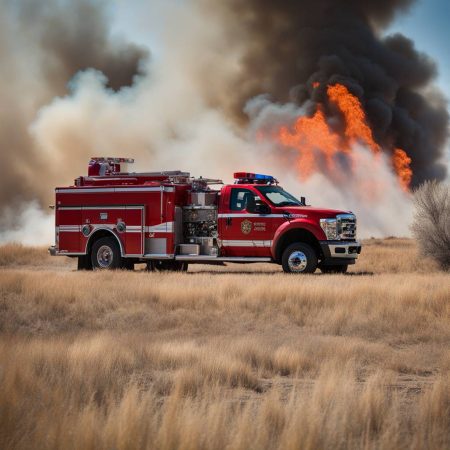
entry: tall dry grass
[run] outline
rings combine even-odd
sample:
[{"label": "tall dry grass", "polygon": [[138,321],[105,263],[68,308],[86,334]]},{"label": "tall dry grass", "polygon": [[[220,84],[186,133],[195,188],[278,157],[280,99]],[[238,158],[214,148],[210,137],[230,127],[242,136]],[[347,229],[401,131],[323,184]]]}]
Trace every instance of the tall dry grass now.
[{"label": "tall dry grass", "polygon": [[450,445],[450,276],[433,266],[426,271],[413,258],[417,249],[411,240],[369,240],[354,274],[297,276],[285,275],[272,266],[192,267],[188,273],[75,272],[73,263],[65,263],[57,270],[43,259],[40,267],[34,250],[0,269],[0,448],[129,449],[224,449],[272,448],[277,449],[380,449],[448,449]]},{"label": "tall dry grass", "polygon": [[[376,370],[362,381],[354,362],[343,365],[338,362],[323,364],[314,382],[306,386],[301,378],[294,379],[289,385],[280,376],[262,391],[255,391],[252,384],[248,387],[242,367],[234,385],[231,369],[225,369],[226,377],[213,365],[206,368],[207,379],[197,366],[189,375],[181,368],[175,372],[170,386],[165,386],[165,371],[178,359],[166,349],[149,347],[137,352],[123,347],[111,352],[109,338],[99,337],[76,344],[67,340],[57,342],[41,341],[26,344],[18,341],[2,346],[0,353],[2,360],[9,362],[10,368],[4,376],[0,393],[0,443],[3,448],[125,449],[148,448],[218,449],[229,448],[238,449],[261,448],[289,449],[432,448],[447,449],[450,442],[449,425],[450,404],[449,377],[441,375],[431,384],[415,388],[420,392],[412,395],[394,383],[394,377]],[[161,364],[165,369],[155,379],[147,374],[148,366]],[[212,363],[219,358],[209,353],[207,359]]]},{"label": "tall dry grass", "polygon": [[[385,239],[368,239],[363,242],[363,250],[355,265],[349,265],[350,273],[408,273],[412,272],[425,273],[435,272],[439,270],[438,264],[431,259],[420,254],[415,240],[404,238],[389,238]],[[25,267],[29,269],[76,269],[76,258],[62,257],[51,257],[45,247],[28,247],[15,243],[0,246],[0,267],[7,268]],[[227,264],[226,266],[196,265],[191,265],[188,272],[230,272],[234,273],[275,272],[281,272],[280,266],[269,264]],[[143,270],[145,265],[137,265],[136,270]]]},{"label": "tall dry grass", "polygon": [[[362,252],[355,265],[349,265],[349,273],[368,274],[419,273],[427,273],[439,271],[439,266],[432,258],[424,256],[419,251],[416,241],[408,238],[393,238],[377,239],[373,238],[364,240]],[[269,264],[257,264],[253,265],[233,264],[227,264],[226,267],[216,266],[192,265],[188,268],[190,272],[212,272],[253,273],[257,271],[268,273],[271,272],[281,272],[280,266]],[[318,269],[316,275],[320,274]]]},{"label": "tall dry grass", "polygon": [[51,267],[54,269],[60,269],[74,266],[76,260],[73,258],[55,258],[50,255],[46,247],[31,247],[25,246],[19,243],[11,243],[0,246],[0,268],[14,268],[20,266],[26,266],[29,268],[34,268]]}]

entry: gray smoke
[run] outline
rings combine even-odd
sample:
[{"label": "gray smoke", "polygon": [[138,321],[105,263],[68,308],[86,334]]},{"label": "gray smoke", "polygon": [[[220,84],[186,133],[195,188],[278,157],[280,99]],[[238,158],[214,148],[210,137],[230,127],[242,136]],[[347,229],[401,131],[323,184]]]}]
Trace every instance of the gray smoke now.
[{"label": "gray smoke", "polygon": [[61,175],[71,170],[66,166],[55,167],[37,147],[29,132],[29,128],[38,110],[56,96],[67,94],[67,84],[77,71],[92,67],[106,73],[109,88],[117,90],[132,83],[135,76],[140,70],[140,61],[146,58],[148,51],[110,35],[109,20],[105,2],[85,0],[45,0],[37,2],[32,0],[1,0],[0,5],[0,97],[1,101],[0,116],[0,228],[8,228],[22,206],[37,199],[42,204],[53,201],[51,187],[61,182]]},{"label": "gray smoke", "polygon": [[[446,169],[443,159],[449,119],[444,97],[432,83],[436,75],[436,65],[428,56],[416,50],[413,41],[400,34],[382,37],[382,32],[395,16],[409,8],[414,0],[232,0],[221,3],[199,0],[203,4],[214,6],[218,14],[226,24],[230,41],[240,41],[245,51],[240,61],[241,72],[228,91],[231,95],[231,113],[243,121],[243,104],[256,95],[267,92],[275,102],[293,101],[300,105],[312,100],[326,105],[326,113],[330,116],[337,114],[327,102],[326,89],[328,84],[341,83],[360,99],[366,112],[376,140],[385,148],[399,147],[404,149],[412,159],[413,187],[426,179],[445,179]],[[320,88],[313,89],[312,82],[320,82]]]},{"label": "gray smoke", "polygon": [[[129,2],[137,24],[149,29],[159,29],[158,42],[164,50],[149,63],[147,51],[111,35],[107,2],[91,0],[45,0],[38,3],[31,0],[0,0],[0,99],[0,144],[2,159],[0,166],[0,241],[16,239],[25,242],[24,235],[49,232],[41,241],[51,244],[51,218],[40,208],[53,201],[53,188],[85,173],[87,160],[93,155],[136,157],[136,170],[181,169],[230,181],[235,170],[247,170],[271,173],[283,180],[283,185],[297,195],[306,194],[313,204],[354,210],[359,216],[363,236],[408,233],[409,196],[401,190],[389,164],[389,155],[377,162],[365,148],[358,149],[358,168],[343,183],[319,173],[300,183],[292,156],[269,141],[262,142],[255,138],[259,129],[268,129],[275,124],[287,124],[322,101],[337,128],[340,120],[325,98],[325,85],[340,81],[361,99],[379,144],[404,148],[413,158],[414,184],[423,179],[445,177],[445,168],[440,162],[448,121],[444,98],[432,85],[436,70],[432,61],[415,50],[412,42],[401,36],[382,38],[380,32],[411,1],[305,1],[231,0],[227,3],[205,0]],[[10,223],[19,224],[22,230],[11,230]],[[320,89],[311,89],[314,81],[322,83]]]}]

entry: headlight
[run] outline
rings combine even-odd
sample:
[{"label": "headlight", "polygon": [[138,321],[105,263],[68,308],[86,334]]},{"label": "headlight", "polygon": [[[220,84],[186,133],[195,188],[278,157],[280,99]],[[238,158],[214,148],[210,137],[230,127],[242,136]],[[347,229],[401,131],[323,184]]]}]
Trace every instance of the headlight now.
[{"label": "headlight", "polygon": [[327,238],[327,240],[336,240],[338,239],[337,226],[337,222],[336,218],[328,218],[326,219],[320,219],[320,225],[324,232]]}]

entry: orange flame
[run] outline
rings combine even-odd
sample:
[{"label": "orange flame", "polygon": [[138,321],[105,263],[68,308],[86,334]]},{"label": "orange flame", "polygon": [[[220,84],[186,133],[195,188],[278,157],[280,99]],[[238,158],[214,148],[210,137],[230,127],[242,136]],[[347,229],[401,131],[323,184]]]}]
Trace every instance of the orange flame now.
[{"label": "orange flame", "polygon": [[282,127],[279,133],[279,139],[283,145],[301,150],[298,157],[298,164],[301,174],[306,178],[319,169],[318,164],[318,160],[315,156],[315,152],[321,152],[325,159],[328,167],[332,166],[333,162],[332,158],[339,150],[339,140],[338,136],[330,131],[326,121],[324,114],[319,108],[312,117],[303,116],[298,118],[293,127],[292,134],[287,127]]},{"label": "orange flame", "polygon": [[343,114],[346,124],[345,133],[348,143],[360,142],[367,145],[372,151],[376,153],[380,151],[380,147],[376,143],[373,138],[372,131],[366,122],[366,118],[360,102],[358,98],[350,93],[346,87],[339,84],[328,86],[327,93],[329,98],[339,109]]},{"label": "orange flame", "polygon": [[[353,144],[360,143],[368,147],[375,154],[381,154],[381,148],[375,141],[359,99],[348,91],[346,87],[340,84],[328,85],[327,92],[328,98],[338,109],[343,116],[345,128],[342,136],[331,129],[327,122],[325,115],[320,106],[312,117],[299,116],[290,130],[287,126],[282,126],[278,133],[278,140],[282,145],[298,150],[298,165],[300,173],[305,178],[320,170],[324,163],[328,171],[333,172],[335,168],[335,156],[339,154],[346,154],[352,159]],[[402,188],[407,191],[412,177],[412,171],[410,167],[411,160],[404,150],[396,148],[393,153],[392,164]],[[317,87],[319,83],[314,81],[313,88]]]},{"label": "orange flame", "polygon": [[410,190],[409,189],[413,173],[410,167],[411,159],[404,150],[397,148],[394,151],[392,159],[394,168],[398,176],[401,187],[406,191]]}]

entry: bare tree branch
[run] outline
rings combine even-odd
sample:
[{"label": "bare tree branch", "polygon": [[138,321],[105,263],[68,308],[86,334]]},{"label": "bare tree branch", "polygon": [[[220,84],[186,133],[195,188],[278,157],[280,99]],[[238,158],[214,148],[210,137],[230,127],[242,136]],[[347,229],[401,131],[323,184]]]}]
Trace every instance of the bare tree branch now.
[{"label": "bare tree branch", "polygon": [[420,249],[425,256],[431,257],[437,261],[443,270],[450,270],[450,185],[433,181],[426,181],[414,192],[415,214],[411,228],[414,235],[418,241]]}]

